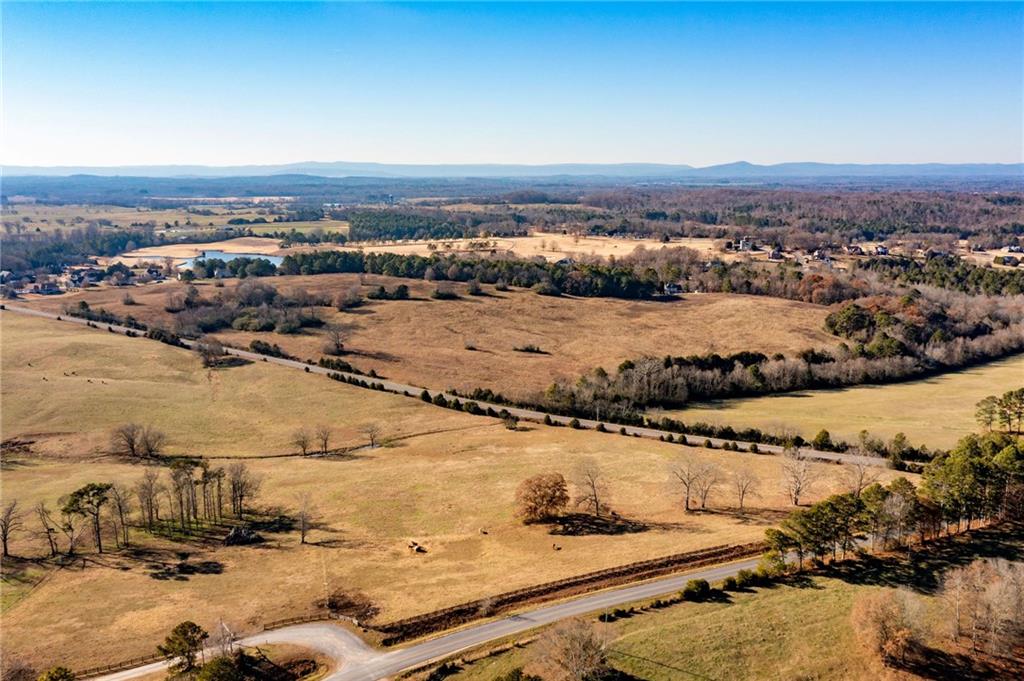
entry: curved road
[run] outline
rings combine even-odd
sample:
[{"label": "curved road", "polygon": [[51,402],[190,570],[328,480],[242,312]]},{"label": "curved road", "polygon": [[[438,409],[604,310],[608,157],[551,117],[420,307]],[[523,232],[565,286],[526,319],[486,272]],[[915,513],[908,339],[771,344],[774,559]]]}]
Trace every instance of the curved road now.
[{"label": "curved road", "polygon": [[[679,592],[688,580],[701,578],[716,581],[736,574],[742,569],[754,569],[759,559],[748,560],[702,568],[689,572],[593,593],[570,600],[543,606],[499,619],[469,626],[451,633],[410,645],[381,651],[370,647],[358,636],[342,626],[327,622],[293,625],[243,638],[237,642],[248,647],[276,643],[288,643],[312,648],[335,662],[335,669],[324,681],[376,681],[471,648],[565,619]],[[95,678],[94,681],[128,681],[166,669],[166,663],[159,662]]]},{"label": "curved road", "polygon": [[[368,381],[383,385],[386,391],[401,395],[405,393],[418,399],[424,388],[382,379],[347,373],[288,359],[267,356],[243,350],[225,347],[226,353],[253,361],[263,361],[318,375],[339,374],[347,378]],[[505,410],[523,420],[542,423],[547,416],[555,423],[567,426],[574,418],[541,411],[514,407],[465,398],[440,391],[426,389],[432,398],[439,394],[443,395],[447,400],[474,401],[483,409]],[[801,448],[800,452],[804,457],[833,462],[886,467],[887,461],[881,458]],[[669,435],[679,434],[654,428],[604,423],[610,432],[616,432],[622,427],[627,435],[656,439]],[[89,320],[24,307],[5,305],[5,310],[17,313],[87,325]],[[734,442],[744,450],[749,450],[751,443],[689,435],[690,442],[708,440],[718,449],[728,442]],[[778,455],[783,453],[783,446],[758,443],[759,452]],[[108,327],[119,333],[124,334],[132,330],[122,326],[95,322],[97,329],[104,330]],[[596,429],[600,422],[595,420],[579,418],[579,423],[583,428]],[[190,348],[195,345],[195,341],[182,339],[183,344]]]}]

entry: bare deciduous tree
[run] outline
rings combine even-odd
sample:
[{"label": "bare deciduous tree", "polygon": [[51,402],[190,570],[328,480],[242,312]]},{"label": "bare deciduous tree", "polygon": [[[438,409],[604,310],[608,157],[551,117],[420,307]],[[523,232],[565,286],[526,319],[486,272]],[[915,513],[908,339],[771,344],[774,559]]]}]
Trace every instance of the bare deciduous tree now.
[{"label": "bare deciduous tree", "polygon": [[291,439],[291,444],[295,446],[301,452],[302,456],[306,456],[313,442],[313,438],[308,429],[303,427],[294,432]]},{"label": "bare deciduous tree", "polygon": [[11,500],[5,504],[0,512],[0,542],[2,542],[2,553],[3,557],[10,557],[9,546],[9,540],[12,535],[23,527],[23,515],[19,509],[17,500]]},{"label": "bare deciduous tree", "polygon": [[51,557],[55,557],[58,552],[56,537],[58,531],[57,524],[53,519],[49,510],[44,501],[39,501],[35,508],[35,512],[42,528],[41,532],[47,541],[49,548]]},{"label": "bare deciduous tree", "polygon": [[551,669],[552,677],[560,681],[583,681],[596,678],[608,668],[608,639],[590,623],[580,618],[574,618],[557,623],[543,634],[537,644],[537,649],[541,662]]},{"label": "bare deciduous tree", "polygon": [[117,523],[120,533],[122,547],[128,547],[130,544],[128,518],[132,510],[130,491],[123,485],[115,483],[111,488],[110,493],[110,498],[116,515]]},{"label": "bare deciduous tree", "polygon": [[142,432],[140,438],[140,450],[142,455],[148,457],[152,458],[160,456],[162,453],[167,441],[167,435],[151,426],[146,426]]},{"label": "bare deciduous tree", "polygon": [[359,430],[368,438],[371,448],[375,448],[382,431],[381,427],[375,423],[369,423],[362,426]]},{"label": "bare deciduous tree", "polygon": [[696,491],[697,484],[703,473],[706,465],[694,457],[690,456],[682,456],[671,469],[672,474],[682,486],[684,491],[684,509],[687,514],[691,512],[690,502],[691,498]]},{"label": "bare deciduous tree", "polygon": [[584,459],[576,466],[573,479],[574,484],[579,490],[575,501],[576,505],[587,509],[597,517],[601,517],[602,511],[608,507],[607,488],[598,464],[592,459]]},{"label": "bare deciduous tree", "polygon": [[855,603],[851,613],[851,622],[855,632],[865,647],[878,656],[887,664],[903,663],[908,653],[919,639],[918,626],[919,617],[917,604],[911,594],[892,590],[885,590],[865,595]]},{"label": "bare deciduous tree", "polygon": [[200,357],[204,367],[210,367],[215,366],[226,353],[226,351],[222,343],[214,338],[205,337],[195,344],[195,348]]},{"label": "bare deciduous tree", "polygon": [[254,498],[258,492],[262,483],[261,479],[250,471],[244,463],[234,463],[227,468],[227,474],[232,505],[232,509],[237,518],[242,519],[246,500]]},{"label": "bare deciduous tree", "polygon": [[700,502],[700,506],[701,510],[706,510],[707,506],[707,501],[711,493],[721,480],[721,469],[714,465],[708,464],[703,467],[702,474],[696,479],[696,489]]},{"label": "bare deciduous tree", "polygon": [[947,610],[946,617],[952,626],[949,632],[955,642],[965,635],[969,636],[971,648],[976,651],[984,651],[992,655],[1007,656],[1024,644],[1024,621],[1019,614],[1024,611],[1024,564],[999,558],[978,559],[969,565],[951,569],[943,579],[943,602]]},{"label": "bare deciduous tree", "polygon": [[162,490],[159,473],[156,469],[150,468],[144,472],[142,478],[135,484],[135,492],[140,504],[140,511],[148,531],[153,531],[156,523],[159,519],[159,495]]},{"label": "bare deciduous tree", "polygon": [[325,334],[324,353],[331,355],[341,355],[344,351],[344,343],[347,337],[347,330],[344,326],[336,324],[328,324],[324,326]]},{"label": "bare deciduous tree", "polygon": [[300,544],[306,544],[307,535],[315,520],[316,510],[313,504],[311,496],[308,492],[303,492],[298,496],[297,517],[299,523],[300,539]]},{"label": "bare deciduous tree", "polygon": [[[862,462],[853,462],[845,465],[845,477],[851,493],[855,496],[859,496],[865,488],[878,481],[880,474],[879,466],[872,466]],[[859,447],[854,447],[849,453],[859,455],[863,455]]]},{"label": "bare deciduous tree", "polygon": [[315,434],[316,441],[319,443],[321,455],[326,455],[329,450],[330,441],[333,435],[333,432],[330,426],[322,424],[316,427]]},{"label": "bare deciduous tree", "polygon": [[136,457],[141,454],[140,447],[140,442],[143,431],[143,427],[134,423],[127,423],[115,428],[111,436],[111,448],[116,453],[132,457]]},{"label": "bare deciduous tree", "polygon": [[749,468],[744,466],[736,470],[732,478],[733,488],[736,494],[740,513],[743,513],[744,509],[745,501],[748,496],[757,496],[757,489],[759,481],[754,472]]},{"label": "bare deciduous tree", "polygon": [[799,449],[787,449],[783,456],[782,468],[784,489],[794,505],[798,506],[802,497],[809,491],[816,479],[816,475],[809,460],[802,455]]}]

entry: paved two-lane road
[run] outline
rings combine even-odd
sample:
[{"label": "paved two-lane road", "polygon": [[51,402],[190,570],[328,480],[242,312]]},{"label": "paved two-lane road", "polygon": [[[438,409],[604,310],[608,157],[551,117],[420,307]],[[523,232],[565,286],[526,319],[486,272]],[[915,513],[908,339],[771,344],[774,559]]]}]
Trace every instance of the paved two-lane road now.
[{"label": "paved two-lane road", "polygon": [[[372,648],[348,629],[330,622],[299,624],[261,633],[239,640],[241,645],[254,646],[276,643],[288,643],[310,648],[333,660],[335,669],[324,681],[376,681],[462,651],[565,619],[676,593],[691,579],[705,579],[711,582],[735,575],[742,569],[754,569],[759,559],[741,561],[702,568],[672,576],[592,593],[577,598],[539,607],[506,617],[469,626],[441,636],[410,645],[382,651]],[[166,663],[159,662],[100,677],[95,681],[129,681],[164,670]]]}]

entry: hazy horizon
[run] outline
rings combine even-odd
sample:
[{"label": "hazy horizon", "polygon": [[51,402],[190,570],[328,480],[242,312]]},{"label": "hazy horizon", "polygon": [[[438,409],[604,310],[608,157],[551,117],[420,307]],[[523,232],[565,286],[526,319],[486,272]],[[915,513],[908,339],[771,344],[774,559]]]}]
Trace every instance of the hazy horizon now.
[{"label": "hazy horizon", "polygon": [[1020,163],[1022,158],[1024,8],[1017,4],[491,4],[155,4],[3,4],[4,166],[270,165],[364,159],[346,162],[422,165],[521,165],[646,163],[703,166],[731,163]]}]

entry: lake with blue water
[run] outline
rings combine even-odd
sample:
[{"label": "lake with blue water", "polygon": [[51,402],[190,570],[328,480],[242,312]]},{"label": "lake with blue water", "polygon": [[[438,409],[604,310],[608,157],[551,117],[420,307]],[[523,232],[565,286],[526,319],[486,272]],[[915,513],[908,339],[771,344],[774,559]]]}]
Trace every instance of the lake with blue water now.
[{"label": "lake with blue water", "polygon": [[267,260],[278,267],[283,261],[283,257],[253,253],[230,253],[219,250],[209,250],[207,251],[202,251],[200,255],[192,258],[187,258],[179,267],[182,269],[191,269],[196,260],[202,260],[219,259],[225,262],[240,258],[263,259]]}]

